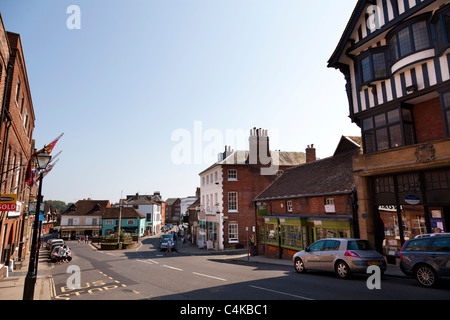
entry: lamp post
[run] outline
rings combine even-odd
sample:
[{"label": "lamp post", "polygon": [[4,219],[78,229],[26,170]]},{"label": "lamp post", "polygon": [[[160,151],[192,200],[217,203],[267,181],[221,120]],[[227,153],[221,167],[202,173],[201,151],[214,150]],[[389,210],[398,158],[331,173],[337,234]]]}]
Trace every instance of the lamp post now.
[{"label": "lamp post", "polygon": [[39,184],[37,202],[32,239],[32,245],[30,253],[30,258],[27,275],[25,279],[23,296],[23,300],[33,300],[34,296],[34,292],[37,276],[37,251],[37,244],[39,228],[39,216],[41,203],[42,191],[42,184],[43,176],[42,172],[47,166],[51,160],[51,156],[46,153],[41,153],[36,155],[37,168],[39,172]]}]

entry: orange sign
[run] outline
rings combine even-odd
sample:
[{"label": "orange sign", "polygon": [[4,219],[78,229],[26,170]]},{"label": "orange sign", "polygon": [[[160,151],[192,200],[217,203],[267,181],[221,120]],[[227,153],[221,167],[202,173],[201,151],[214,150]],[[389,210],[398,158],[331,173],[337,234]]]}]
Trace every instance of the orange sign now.
[{"label": "orange sign", "polygon": [[0,211],[16,211],[17,207],[17,194],[1,194],[0,201]]}]

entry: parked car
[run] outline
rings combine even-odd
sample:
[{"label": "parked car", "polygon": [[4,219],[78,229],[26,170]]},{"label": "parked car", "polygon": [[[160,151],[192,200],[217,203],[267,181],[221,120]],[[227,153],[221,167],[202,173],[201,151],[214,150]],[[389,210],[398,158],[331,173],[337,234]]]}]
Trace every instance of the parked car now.
[{"label": "parked car", "polygon": [[450,233],[441,233],[439,234],[431,234],[421,235],[413,239],[407,240],[404,244],[400,252],[400,268],[405,275],[415,278],[421,286],[428,287],[433,287],[437,285],[441,279],[450,279]]},{"label": "parked car", "polygon": [[[50,254],[50,258],[51,262],[56,262],[60,258],[59,253],[59,251],[61,247],[61,245],[59,246],[55,246],[52,250]],[[69,261],[69,263],[72,259],[71,249],[66,246],[67,250],[67,261]]]},{"label": "parked car", "polygon": [[304,250],[297,253],[293,258],[295,270],[300,273],[306,272],[308,270],[319,270],[335,272],[340,278],[345,279],[350,277],[354,273],[366,273],[369,266],[375,265],[380,267],[382,274],[386,271],[386,262],[383,256],[371,248],[370,244],[367,240],[357,239],[333,239],[322,239],[317,241]]},{"label": "parked car", "polygon": [[50,250],[52,245],[56,243],[62,243],[63,245],[64,241],[63,239],[58,239],[52,238],[54,239],[49,239],[47,242],[47,249],[49,249]]},{"label": "parked car", "polygon": [[171,244],[171,248],[172,250],[176,249],[176,244],[174,240],[174,235],[172,234],[163,234],[160,238],[160,250],[162,251],[167,249],[167,244],[170,238]]}]

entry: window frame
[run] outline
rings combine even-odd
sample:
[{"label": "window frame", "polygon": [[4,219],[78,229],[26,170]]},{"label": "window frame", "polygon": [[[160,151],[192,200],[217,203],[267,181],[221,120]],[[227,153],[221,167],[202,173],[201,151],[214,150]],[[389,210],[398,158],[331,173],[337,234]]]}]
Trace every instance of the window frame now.
[{"label": "window frame", "polygon": [[[404,104],[394,108],[362,119],[361,124],[364,154],[368,154],[402,147],[415,144],[417,140],[415,132],[415,128],[413,114],[411,107],[408,105]],[[397,127],[400,126],[401,141],[398,145],[394,145],[392,129]],[[398,120],[389,121],[389,114],[397,110],[398,112]],[[387,146],[383,147],[381,144],[380,135],[385,134]],[[406,135],[406,130],[407,126],[411,126],[412,132],[412,136]],[[369,134],[371,136],[372,148],[369,150],[368,139]],[[377,124],[377,118],[381,120],[384,118],[384,123]],[[408,112],[410,119],[406,119],[406,112]],[[370,126],[366,128],[366,126],[370,121]]]},{"label": "window frame", "polygon": [[[238,222],[230,222],[228,225],[228,243],[239,243],[239,226]],[[236,237],[231,237],[232,235]]]},{"label": "window frame", "polygon": [[[436,48],[437,56],[442,56],[450,46],[450,20],[448,28],[445,19],[446,15],[450,16],[450,4],[447,4],[436,12],[430,24],[434,25],[434,29],[436,33]],[[440,35],[442,38],[440,39]]]},{"label": "window frame", "polygon": [[[431,49],[435,47],[431,30],[431,26],[428,22],[430,15],[429,13],[426,13],[408,21],[400,25],[387,34],[386,38],[389,48],[388,52],[389,56],[388,61],[391,67],[396,63],[401,60],[415,53]],[[417,49],[414,36],[415,33],[412,27],[417,24],[424,22],[427,30],[428,44],[425,48]],[[411,51],[402,54],[400,46],[400,42],[399,33],[407,29],[408,31],[408,35],[409,43],[411,47]],[[395,40],[395,44],[391,43],[394,38]],[[392,56],[394,52],[395,56]]]},{"label": "window frame", "polygon": [[[368,50],[367,52],[363,54],[358,57],[358,65],[360,72],[360,77],[359,75],[360,83],[360,87],[367,85],[373,82],[382,80],[390,77],[390,69],[388,66],[388,60],[389,62],[387,51],[388,53],[388,46],[384,46]],[[375,69],[374,59],[374,55],[378,54],[383,54],[384,56],[385,74],[382,76],[376,76],[377,72]],[[370,77],[366,80],[363,65],[363,61],[368,58],[369,59]]]},{"label": "window frame", "polygon": [[[228,204],[228,212],[239,212],[238,201],[238,192],[228,192],[228,198],[227,196]],[[230,197],[232,196],[235,195],[235,199],[231,199]],[[233,202],[235,202],[235,206],[232,207]]]},{"label": "window frame", "polygon": [[238,181],[237,169],[228,169],[227,174],[227,180],[230,181]]}]

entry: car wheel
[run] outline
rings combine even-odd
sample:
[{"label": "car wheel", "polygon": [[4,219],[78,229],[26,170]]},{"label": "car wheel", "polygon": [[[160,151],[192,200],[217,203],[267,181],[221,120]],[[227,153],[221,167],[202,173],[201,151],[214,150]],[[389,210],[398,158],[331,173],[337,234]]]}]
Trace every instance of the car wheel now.
[{"label": "car wheel", "polygon": [[348,279],[351,275],[351,271],[347,264],[343,261],[339,261],[336,263],[335,270],[335,271],[339,278],[344,279]]},{"label": "car wheel", "polygon": [[415,269],[415,277],[419,284],[425,287],[433,287],[437,285],[438,279],[437,274],[434,269],[427,265],[421,265]]},{"label": "car wheel", "polygon": [[294,266],[295,270],[299,273],[303,273],[306,272],[306,269],[303,262],[300,258],[296,258],[295,261]]}]

